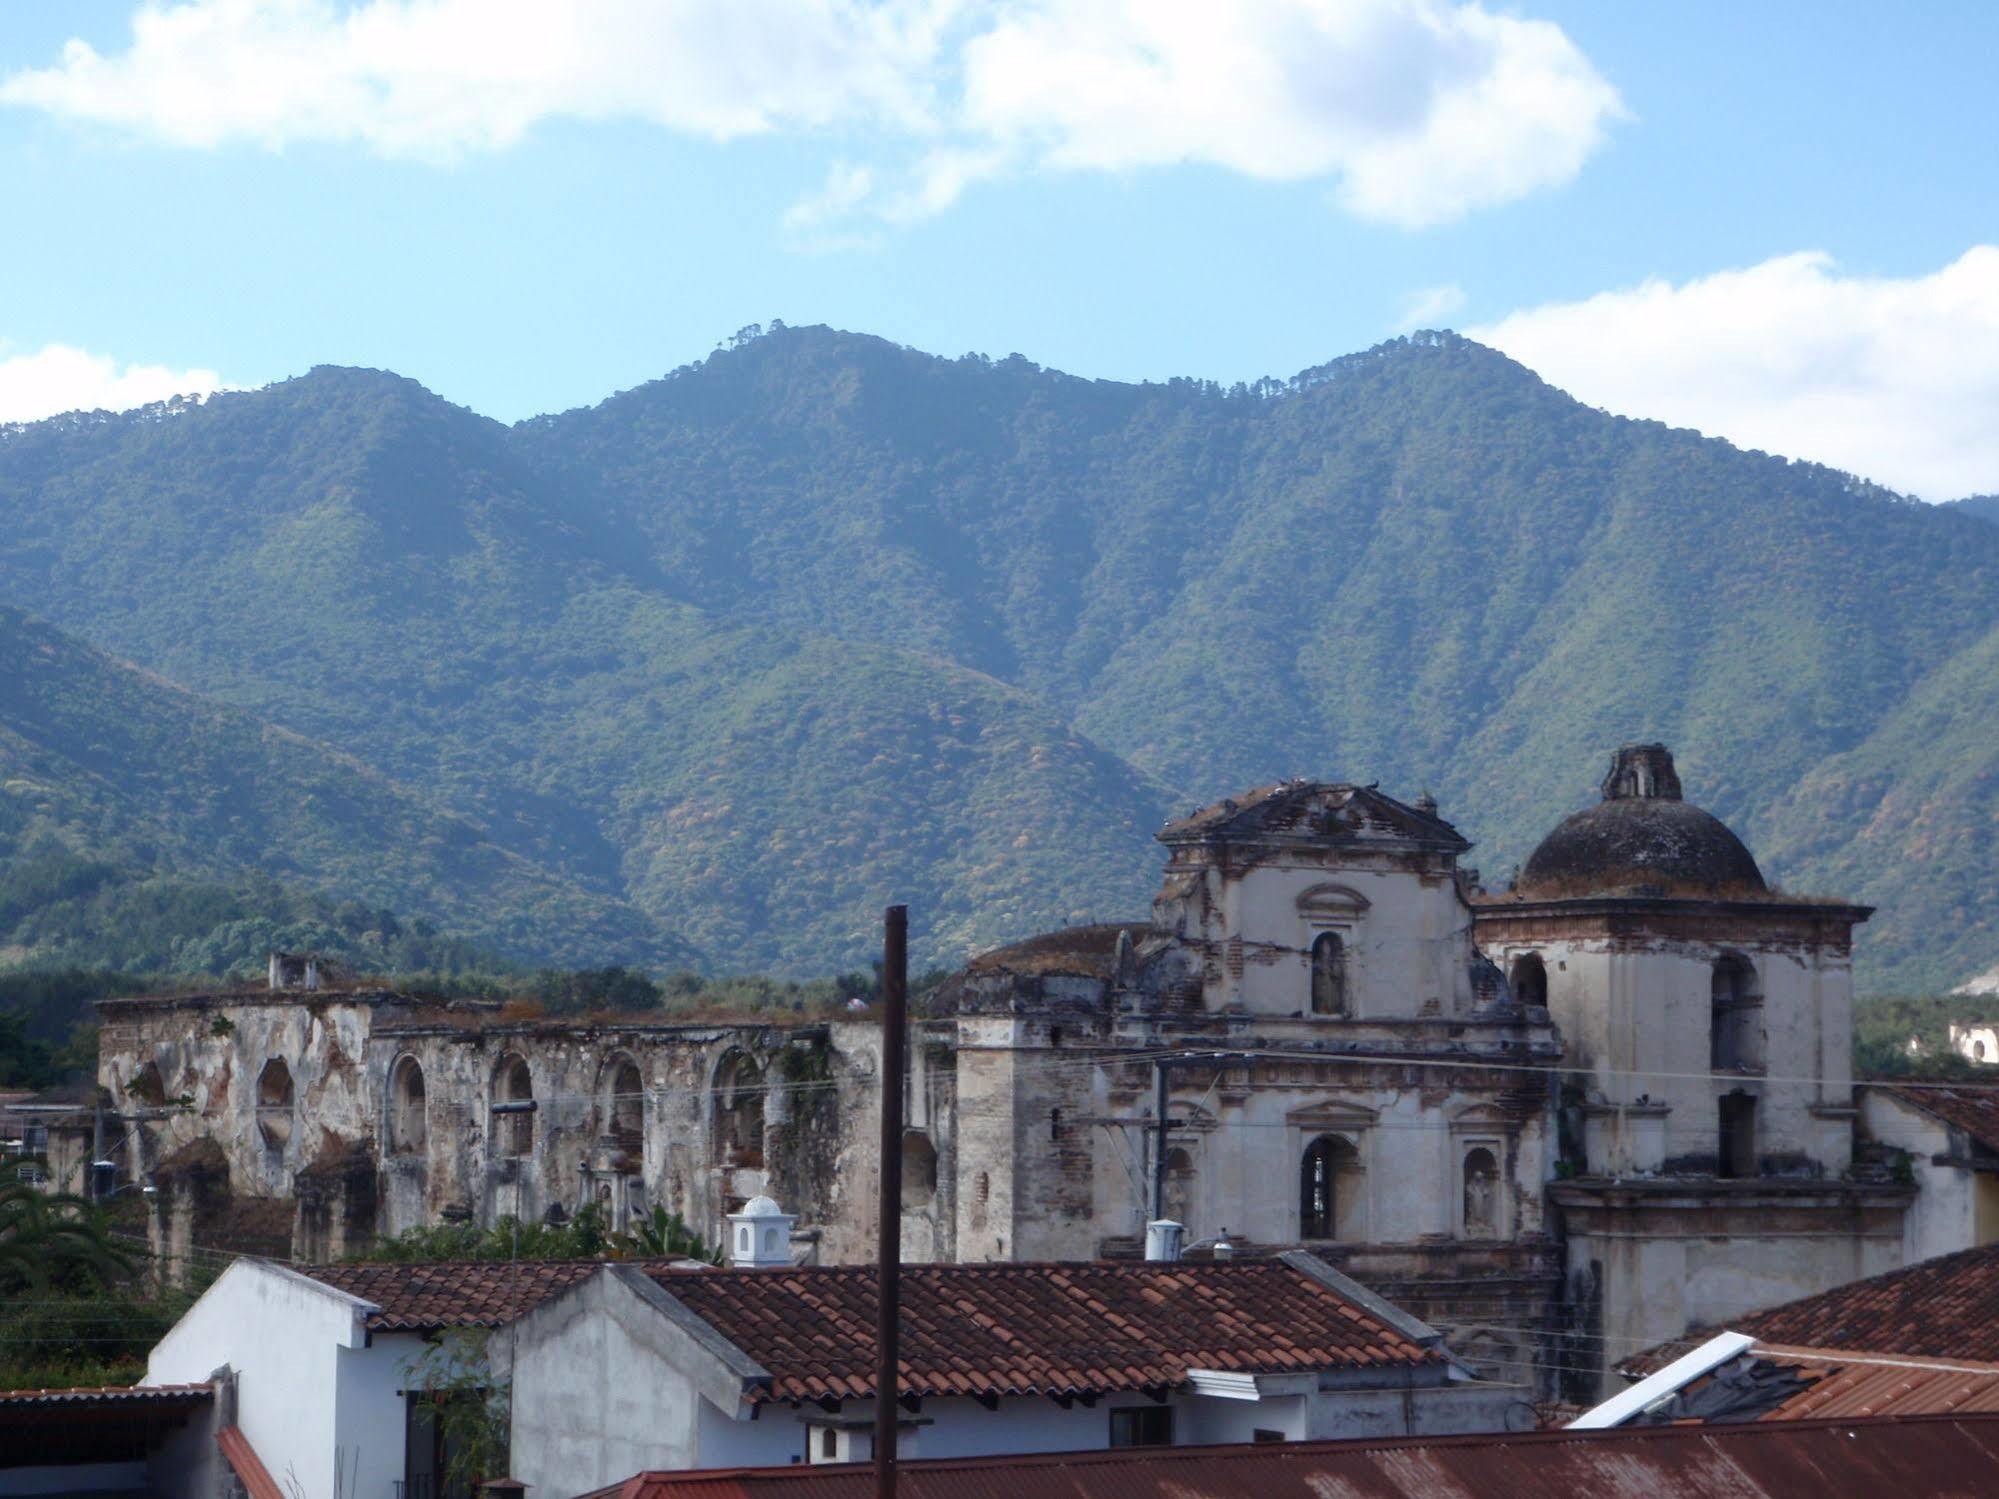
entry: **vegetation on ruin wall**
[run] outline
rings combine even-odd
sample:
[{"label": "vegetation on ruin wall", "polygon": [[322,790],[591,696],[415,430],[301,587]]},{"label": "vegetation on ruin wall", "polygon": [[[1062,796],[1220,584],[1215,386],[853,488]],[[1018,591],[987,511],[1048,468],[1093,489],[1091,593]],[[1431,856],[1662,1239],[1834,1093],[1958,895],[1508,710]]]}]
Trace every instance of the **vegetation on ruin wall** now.
[{"label": "vegetation on ruin wall", "polygon": [[720,1252],[707,1244],[676,1214],[656,1205],[649,1214],[620,1231],[609,1231],[600,1208],[586,1203],[566,1223],[556,1224],[502,1217],[489,1227],[447,1223],[417,1226],[384,1240],[352,1259],[371,1262],[420,1263],[467,1261],[607,1260],[672,1257],[720,1264]]},{"label": "vegetation on ruin wall", "polygon": [[589,409],[502,428],[382,372],[331,369],[180,412],[58,419],[0,437],[0,593],[96,645],[209,696],[195,697],[18,616],[0,662],[0,822],[156,877],[236,880],[249,871],[428,921],[524,963],[813,974],[853,967],[873,948],[881,905],[909,898],[919,963],[1079,920],[1142,915],[1159,867],[1150,835],[1168,813],[1279,775],[1346,776],[1438,795],[1499,881],[1551,823],[1592,796],[1604,750],[1633,736],[1671,740],[1691,794],[1735,824],[1786,887],[1880,903],[1857,952],[1863,986],[1915,992],[1957,982],[1999,959],[1999,885],[1981,876],[1999,782],[1991,722],[1999,680],[1999,531],[1970,508],[1926,509],[1844,476],[1586,409],[1476,344],[1427,334],[1260,387],[1079,381],[1015,359],[940,359],[824,329],[783,329]]}]

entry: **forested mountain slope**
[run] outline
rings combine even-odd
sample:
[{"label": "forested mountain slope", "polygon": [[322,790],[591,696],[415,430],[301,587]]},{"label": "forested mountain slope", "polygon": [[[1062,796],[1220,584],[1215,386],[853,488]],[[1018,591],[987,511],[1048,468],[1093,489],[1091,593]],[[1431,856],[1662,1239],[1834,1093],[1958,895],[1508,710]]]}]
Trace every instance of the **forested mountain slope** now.
[{"label": "forested mountain slope", "polygon": [[[692,951],[626,902],[578,891],[524,857],[499,849],[467,822],[339,752],[118,661],[12,609],[0,607],[0,857],[10,878],[0,903],[0,937],[14,956],[160,967],[176,961],[175,953],[104,950],[89,927],[146,900],[181,901],[225,920],[247,906],[260,913],[314,903],[277,899],[270,884],[391,906],[520,958],[549,955],[574,961],[608,951],[629,962],[692,959]],[[197,971],[215,965],[210,955],[188,953],[178,960]],[[164,871],[179,883],[169,890],[145,880]]]},{"label": "forested mountain slope", "polygon": [[383,373],[333,369],[181,411],[60,419],[0,435],[0,580],[12,600],[153,669],[343,749],[417,789],[570,888],[635,904],[721,969],[825,970],[866,956],[881,902],[910,899],[933,959],[1059,921],[1142,911],[1159,863],[1148,834],[1167,813],[1277,775],[1347,777],[1438,794],[1494,882],[1592,789],[1608,747],[1640,735],[1672,741],[1691,794],[1739,827],[1786,886],[1883,900],[1863,950],[1867,980],[1903,988],[1957,980],[1999,948],[1999,899],[1951,849],[1989,840],[1999,795],[1972,745],[1998,701],[1999,530],[1962,507],[1923,508],[1839,474],[1585,408],[1492,351],[1450,335],[1419,335],[1256,389],[1087,382],[1012,360],[942,359],[828,329],[779,329],[591,408],[502,428]]}]

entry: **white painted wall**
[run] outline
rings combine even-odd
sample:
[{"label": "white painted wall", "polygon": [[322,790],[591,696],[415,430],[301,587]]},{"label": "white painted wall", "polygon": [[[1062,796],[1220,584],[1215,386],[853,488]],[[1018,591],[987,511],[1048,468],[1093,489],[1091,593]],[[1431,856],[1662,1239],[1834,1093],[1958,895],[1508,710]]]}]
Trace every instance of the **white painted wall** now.
[{"label": "white painted wall", "polygon": [[390,1482],[402,1479],[404,1458],[403,1363],[421,1343],[414,1335],[390,1335],[370,1340],[364,1325],[370,1304],[263,1261],[241,1260],[232,1265],[165,1336],[150,1354],[145,1384],[196,1382],[226,1365],[237,1373],[237,1424],[279,1484],[304,1499],[334,1499],[390,1493]]}]

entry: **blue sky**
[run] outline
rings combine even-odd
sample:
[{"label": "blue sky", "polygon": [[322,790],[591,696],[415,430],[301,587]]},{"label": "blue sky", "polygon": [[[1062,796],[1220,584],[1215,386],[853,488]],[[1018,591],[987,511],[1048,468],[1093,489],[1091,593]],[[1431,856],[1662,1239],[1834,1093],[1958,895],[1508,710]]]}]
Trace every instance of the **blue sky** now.
[{"label": "blue sky", "polygon": [[1123,378],[1283,376],[1422,322],[1483,334],[1586,400],[1842,466],[1934,500],[1999,485],[1999,166],[1989,60],[1999,54],[1999,5],[1537,4],[1481,10],[1440,0],[1244,0],[1226,7],[1132,0],[982,5],[941,0],[515,4],[510,0],[203,0],[146,7],[99,0],[0,12],[0,192],[12,210],[0,259],[0,419],[35,417],[57,399],[116,405],[176,386],[257,385],[326,362],[384,365],[503,420],[590,402],[694,359],[750,321],[827,322],[945,353],[1014,353],[1081,374]]}]

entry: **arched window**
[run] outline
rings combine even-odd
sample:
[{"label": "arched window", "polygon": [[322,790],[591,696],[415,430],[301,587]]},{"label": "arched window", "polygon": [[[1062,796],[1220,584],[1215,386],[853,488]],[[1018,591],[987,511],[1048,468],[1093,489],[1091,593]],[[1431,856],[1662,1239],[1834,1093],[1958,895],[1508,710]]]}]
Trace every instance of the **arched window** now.
[{"label": "arched window", "polygon": [[1510,976],[1510,988],[1515,1002],[1523,1006],[1547,1006],[1548,982],[1544,961],[1539,955],[1529,953],[1515,959]]},{"label": "arched window", "polygon": [[283,1058],[271,1058],[265,1064],[259,1076],[257,1088],[257,1119],[259,1131],[268,1146],[281,1150],[291,1138],[294,1123],[295,1089],[288,1065]]},{"label": "arched window", "polygon": [[765,1086],[763,1071],[751,1056],[738,1052],[726,1058],[716,1074],[713,1142],[721,1165],[761,1168],[764,1160]]},{"label": "arched window", "polygon": [[1166,1159],[1165,1214],[1167,1218],[1185,1225],[1192,1223],[1194,1168],[1189,1151],[1178,1147],[1168,1150]]},{"label": "arched window", "polygon": [[618,1055],[607,1064],[600,1087],[599,1110],[599,1133],[617,1149],[630,1156],[641,1157],[644,1149],[645,1095],[642,1076],[636,1062],[628,1056]]},{"label": "arched window", "polygon": [[901,1204],[904,1211],[926,1208],[934,1198],[937,1182],[937,1158],[935,1148],[924,1131],[905,1131],[902,1146]]},{"label": "arched window", "polygon": [[1462,1163],[1462,1218],[1464,1235],[1468,1238],[1498,1237],[1501,1232],[1500,1182],[1497,1162],[1492,1149],[1481,1146],[1467,1152]]},{"label": "arched window", "polygon": [[1715,1070],[1752,1070],[1764,1066],[1762,1001],[1755,968],[1745,956],[1731,953],[1716,959],[1711,971],[1711,1067]]},{"label": "arched window", "polygon": [[1337,933],[1325,932],[1316,937],[1311,950],[1311,1014],[1325,1016],[1344,1016],[1347,1012],[1347,987],[1344,943]]},{"label": "arched window", "polygon": [[1361,1163],[1356,1145],[1342,1136],[1320,1136],[1307,1147],[1301,1161],[1300,1190],[1300,1237],[1307,1240],[1326,1239],[1353,1242],[1365,1239],[1365,1209]]},{"label": "arched window", "polygon": [[394,1154],[414,1154],[423,1152],[427,1142],[427,1105],[424,1073],[416,1057],[406,1055],[398,1061],[392,1074],[389,1125],[390,1149]]},{"label": "arched window", "polygon": [[[500,1157],[524,1158],[532,1155],[535,1135],[535,1112],[531,1109],[496,1112],[491,1115],[490,1137],[494,1154]],[[534,1099],[531,1071],[525,1057],[511,1053],[502,1057],[494,1072],[492,1086],[492,1102],[511,1104],[531,1103]]]}]

